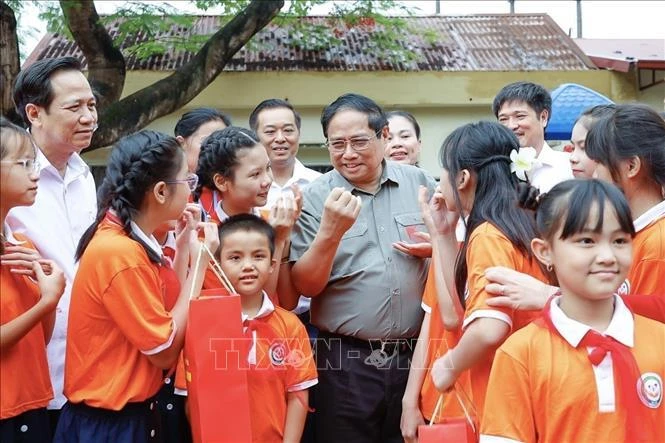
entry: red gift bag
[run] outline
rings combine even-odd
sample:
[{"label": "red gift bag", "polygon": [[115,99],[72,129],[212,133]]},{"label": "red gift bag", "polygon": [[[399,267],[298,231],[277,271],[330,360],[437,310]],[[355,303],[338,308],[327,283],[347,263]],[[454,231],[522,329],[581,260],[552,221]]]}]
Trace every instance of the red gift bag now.
[{"label": "red gift bag", "polygon": [[460,396],[458,388],[453,387],[453,391],[465,414],[465,417],[445,418],[437,422],[437,418],[442,408],[444,395],[440,395],[432,415],[432,419],[429,425],[420,425],[418,428],[418,443],[438,443],[442,442],[451,443],[473,443],[478,442],[478,429],[477,422],[473,416],[473,406],[462,390],[462,393],[468,402],[466,405]]},{"label": "red gift bag", "polygon": [[243,334],[240,297],[236,295],[229,295],[229,291],[220,288],[201,292],[201,298],[195,298],[190,294],[190,307],[185,338],[184,354],[191,427],[194,441],[198,443],[239,442],[248,442],[252,441],[249,408],[249,400],[246,368],[249,345]]}]

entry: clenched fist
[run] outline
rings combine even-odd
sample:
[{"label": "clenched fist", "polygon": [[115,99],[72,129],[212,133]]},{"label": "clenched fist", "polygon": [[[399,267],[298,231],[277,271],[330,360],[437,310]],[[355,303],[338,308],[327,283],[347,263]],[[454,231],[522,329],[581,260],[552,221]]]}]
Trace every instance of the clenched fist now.
[{"label": "clenched fist", "polygon": [[325,202],[321,222],[320,232],[330,238],[339,240],[344,234],[354,223],[360,212],[362,203],[359,196],[354,196],[349,192],[340,187],[337,187],[332,189]]}]

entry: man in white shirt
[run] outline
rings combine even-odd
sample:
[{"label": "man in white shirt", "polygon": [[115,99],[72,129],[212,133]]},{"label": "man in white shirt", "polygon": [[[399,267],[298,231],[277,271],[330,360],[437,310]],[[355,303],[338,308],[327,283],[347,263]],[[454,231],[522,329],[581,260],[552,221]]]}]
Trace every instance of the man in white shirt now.
[{"label": "man in white shirt", "polygon": [[65,291],[58,304],[53,334],[47,349],[49,368],[55,396],[49,405],[52,429],[56,426],[60,410],[67,399],[63,396],[65,343],[71,288],[77,265],[74,256],[80,238],[95,219],[97,208],[95,183],[89,168],[79,155],[80,151],[89,146],[97,124],[96,99],[77,59],[72,57],[39,60],[18,74],[14,89],[14,101],[30,132],[37,148],[36,158],[39,163],[39,187],[35,203],[28,207],[17,207],[10,211],[6,219],[13,232],[20,232],[30,238],[43,257],[54,260],[64,271],[67,282]]},{"label": "man in white shirt", "polygon": [[551,97],[547,90],[541,86],[530,82],[516,82],[505,86],[497,95],[493,102],[492,109],[499,122],[513,131],[519,140],[521,147],[531,147],[535,149],[539,165],[533,168],[528,175],[531,184],[542,192],[546,192],[559,182],[574,178],[570,164],[568,153],[553,150],[546,142],[544,138],[545,129],[551,116]]},{"label": "man in white shirt", "polygon": [[[321,175],[321,173],[306,167],[296,158],[299,147],[301,118],[290,103],[281,99],[268,99],[261,102],[252,112],[249,119],[250,128],[257,133],[259,139],[266,149],[271,162],[273,181],[269,191],[266,205],[261,210],[270,210],[282,193],[289,193],[293,184],[298,185],[301,190]],[[310,302],[309,298],[301,297],[298,305],[293,312],[299,315],[308,314]]]}]

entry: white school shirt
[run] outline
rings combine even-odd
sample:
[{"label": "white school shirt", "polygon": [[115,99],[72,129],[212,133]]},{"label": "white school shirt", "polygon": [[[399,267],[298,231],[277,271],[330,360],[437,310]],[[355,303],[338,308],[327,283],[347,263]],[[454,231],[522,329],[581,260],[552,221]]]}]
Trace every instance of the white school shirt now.
[{"label": "white school shirt", "polygon": [[[282,186],[273,181],[269,190],[267,202],[261,209],[271,209],[278,199],[282,194],[291,192],[290,188],[292,184],[297,184],[301,190],[317,178],[323,174],[312,169],[306,167],[296,158],[292,177]],[[311,301],[309,297],[300,296],[297,307],[291,311],[294,313],[299,314],[309,311]]]},{"label": "white school shirt", "polygon": [[557,184],[563,181],[574,178],[569,158],[570,154],[565,152],[553,150],[545,141],[540,153],[536,159],[542,164],[533,170],[528,174],[531,185],[539,189],[540,193],[544,193],[548,191]]},{"label": "white school shirt", "polygon": [[40,165],[37,196],[34,204],[30,206],[16,207],[9,211],[6,220],[12,231],[26,235],[44,258],[53,260],[63,269],[66,280],[66,287],[56,309],[56,317],[52,337],[47,347],[47,354],[51,381],[53,386],[54,398],[48,405],[48,409],[60,409],[66,401],[63,391],[67,324],[72,283],[78,266],[74,257],[81,236],[94,221],[97,210],[96,188],[92,174],[88,166],[77,153],[73,154],[68,161],[64,179],[39,149],[37,149],[36,158]]}]

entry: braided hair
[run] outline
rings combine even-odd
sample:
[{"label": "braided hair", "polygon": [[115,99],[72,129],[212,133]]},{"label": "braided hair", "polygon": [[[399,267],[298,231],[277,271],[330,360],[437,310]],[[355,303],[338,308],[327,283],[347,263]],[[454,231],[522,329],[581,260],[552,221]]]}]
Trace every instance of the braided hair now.
[{"label": "braided hair", "polygon": [[259,144],[258,138],[254,131],[236,126],[230,126],[222,130],[216,131],[206,138],[202,144],[198,163],[197,174],[199,178],[199,183],[194,193],[194,200],[198,202],[203,188],[215,189],[214,176],[218,174],[233,180],[236,167],[240,164],[238,154],[241,149],[253,148]]},{"label": "braided hair", "polygon": [[141,244],[152,261],[159,263],[161,259],[146,243],[132,233],[131,223],[141,209],[146,193],[156,182],[174,179],[185,160],[184,155],[175,138],[159,132],[148,130],[143,130],[120,140],[114,148],[109,159],[104,179],[98,191],[98,212],[95,220],[82,236],[76,251],[76,260],[80,259],[108,210],[113,209],[120,221],[126,234]]}]

